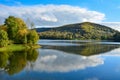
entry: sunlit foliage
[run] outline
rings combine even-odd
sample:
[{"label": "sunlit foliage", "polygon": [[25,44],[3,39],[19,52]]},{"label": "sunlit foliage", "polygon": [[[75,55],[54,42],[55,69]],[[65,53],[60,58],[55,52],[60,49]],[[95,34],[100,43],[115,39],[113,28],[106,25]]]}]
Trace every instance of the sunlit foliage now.
[{"label": "sunlit foliage", "polygon": [[2,30],[0,30],[0,47],[4,47],[8,45],[9,41],[8,40],[8,35],[6,31]]}]

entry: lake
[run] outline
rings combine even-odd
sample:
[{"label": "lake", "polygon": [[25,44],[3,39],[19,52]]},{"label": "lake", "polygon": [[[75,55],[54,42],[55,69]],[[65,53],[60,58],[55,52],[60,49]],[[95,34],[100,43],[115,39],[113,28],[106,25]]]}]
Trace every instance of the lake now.
[{"label": "lake", "polygon": [[37,43],[40,44],[42,47],[36,50],[20,51],[13,52],[7,53],[0,53],[0,80],[120,80],[120,43],[116,42],[101,41],[85,40],[41,40]]}]

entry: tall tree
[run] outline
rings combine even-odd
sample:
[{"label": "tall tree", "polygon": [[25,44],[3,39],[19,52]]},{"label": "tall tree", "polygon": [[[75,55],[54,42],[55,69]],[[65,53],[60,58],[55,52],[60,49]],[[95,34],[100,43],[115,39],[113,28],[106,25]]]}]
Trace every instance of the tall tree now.
[{"label": "tall tree", "polygon": [[15,41],[16,39],[16,35],[18,34],[16,34],[19,30],[23,29],[27,29],[27,27],[25,23],[22,19],[14,17],[15,16],[10,16],[5,20],[5,24],[7,27],[7,31],[9,39]]},{"label": "tall tree", "polygon": [[34,24],[35,23],[31,21],[30,18],[27,18],[26,23],[27,25],[30,29],[34,29],[35,28]]}]

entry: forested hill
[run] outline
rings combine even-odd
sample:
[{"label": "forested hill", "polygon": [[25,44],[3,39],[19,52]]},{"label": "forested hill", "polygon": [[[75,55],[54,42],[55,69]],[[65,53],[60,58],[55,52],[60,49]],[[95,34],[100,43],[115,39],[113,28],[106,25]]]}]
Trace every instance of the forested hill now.
[{"label": "forested hill", "polygon": [[103,40],[112,39],[115,34],[119,32],[115,30],[106,26],[94,23],[86,22],[83,23],[71,24],[58,27],[54,28],[38,28],[36,29],[39,33],[40,38],[45,39],[88,39]]}]

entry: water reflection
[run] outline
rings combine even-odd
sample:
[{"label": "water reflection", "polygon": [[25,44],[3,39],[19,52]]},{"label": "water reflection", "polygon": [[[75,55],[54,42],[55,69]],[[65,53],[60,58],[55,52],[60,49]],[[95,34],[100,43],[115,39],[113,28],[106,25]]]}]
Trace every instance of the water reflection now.
[{"label": "water reflection", "polygon": [[[53,72],[68,72],[76,70],[80,70],[85,69],[89,67],[96,67],[96,66],[104,64],[104,59],[98,54],[109,53],[111,51],[113,51],[112,53],[114,53],[114,51],[113,50],[119,49],[120,45],[116,43],[112,42],[95,42],[87,41],[89,42],[69,41],[54,40],[50,40],[44,41],[43,39],[43,43],[41,40],[42,49],[38,50],[41,52],[41,56],[36,62],[35,67],[34,65],[34,70],[38,71]],[[70,44],[68,47],[69,42]],[[52,41],[52,46],[51,44]],[[77,54],[79,55],[74,55]],[[66,44],[67,42],[67,46]]]},{"label": "water reflection", "polygon": [[94,54],[99,54],[103,53],[108,52],[115,49],[120,47],[120,45],[115,45],[109,44],[105,45],[107,44],[87,44],[87,45],[73,46],[56,46],[46,45],[48,46],[44,45],[41,47],[44,49],[52,49],[62,51],[69,53],[77,54],[85,56],[96,55]]},{"label": "water reflection", "polygon": [[90,40],[83,41],[79,40],[81,41],[77,40],[42,40],[38,42],[40,43],[38,44],[42,45],[42,49],[49,49],[63,51],[63,52],[77,54],[85,56],[89,56],[97,54],[105,53],[120,47],[120,43],[114,42],[105,42],[91,41],[93,40],[89,41]]},{"label": "water reflection", "polygon": [[[107,42],[97,42],[81,41],[83,42],[77,41],[64,41],[58,40],[54,42],[53,40],[48,40],[44,41],[42,41],[39,43],[43,47],[37,50],[31,50],[15,52],[7,53],[0,53],[0,80],[109,80],[113,79],[116,80],[120,80],[119,76],[120,72],[120,49],[120,45],[116,43],[112,42],[113,43]],[[51,42],[51,41],[52,41],[52,45]],[[39,54],[40,52],[40,56]]]},{"label": "water reflection", "polygon": [[41,55],[36,62],[34,66],[34,70],[37,71],[44,72],[42,71],[47,72],[68,72],[72,71],[77,70],[85,69],[89,67],[96,67],[96,66],[104,64],[104,62],[103,58],[102,58],[99,56],[90,56],[88,57],[84,56],[80,56],[72,54],[70,54],[60,51],[55,50],[45,49],[44,50],[40,49]]},{"label": "water reflection", "polygon": [[0,53],[0,68],[2,68],[6,67],[6,66],[9,56],[7,53]]},{"label": "water reflection", "polygon": [[0,69],[5,71],[10,75],[12,75],[18,73],[24,69],[28,62],[33,62],[37,59],[38,55],[38,52],[35,50],[30,49],[32,50],[21,51],[5,53],[3,52],[4,53],[0,53]]}]

